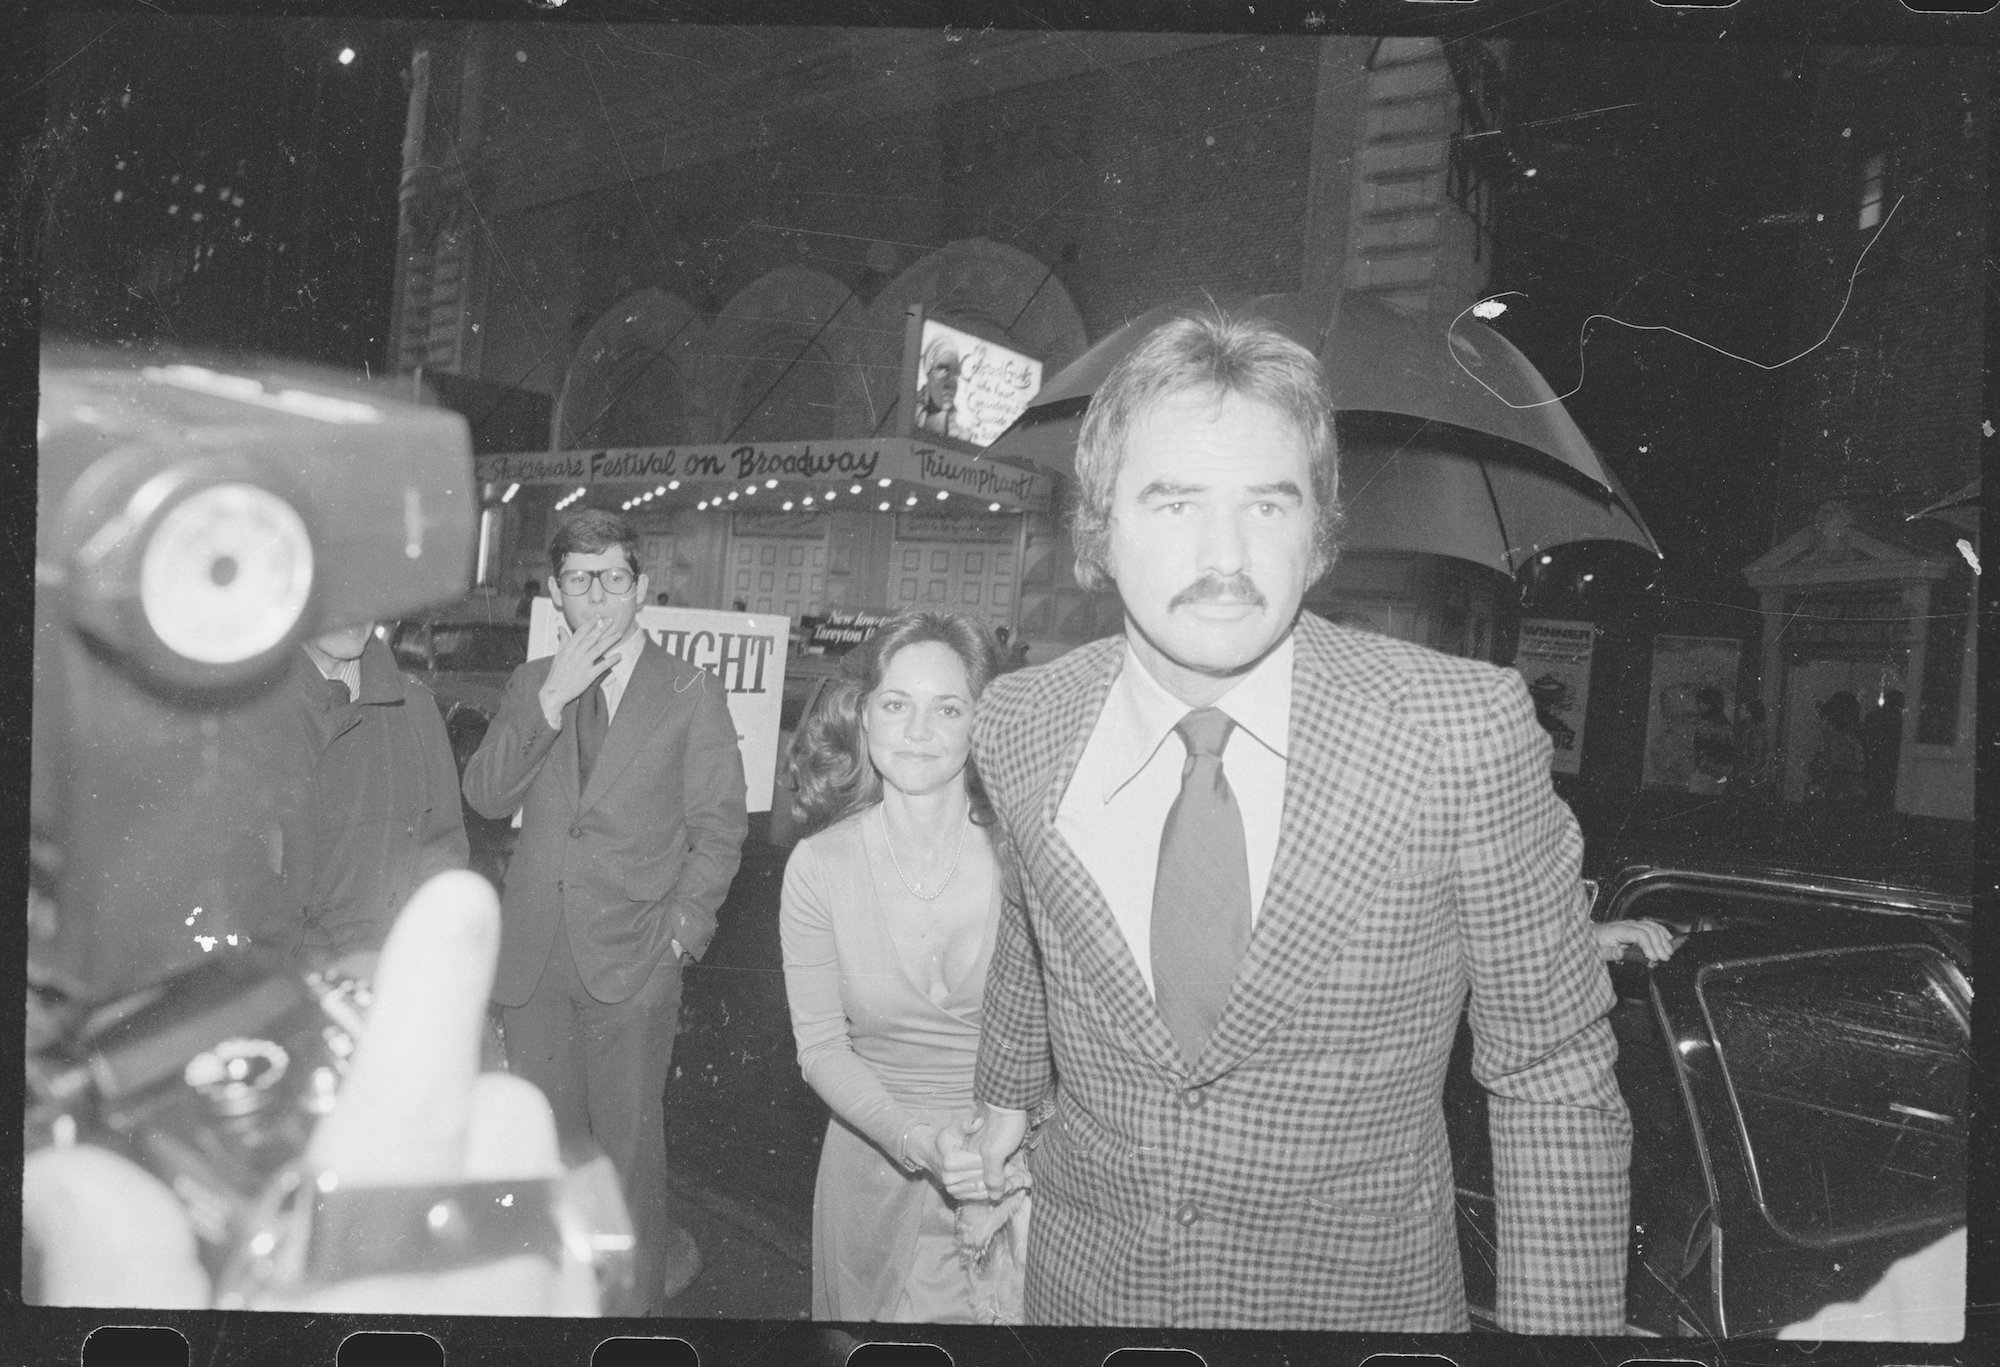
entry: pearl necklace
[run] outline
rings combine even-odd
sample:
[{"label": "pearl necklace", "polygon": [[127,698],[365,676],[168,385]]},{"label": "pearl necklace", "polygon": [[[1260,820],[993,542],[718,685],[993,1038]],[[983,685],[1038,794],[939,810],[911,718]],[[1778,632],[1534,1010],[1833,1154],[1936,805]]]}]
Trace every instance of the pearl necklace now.
[{"label": "pearl necklace", "polygon": [[897,858],[889,832],[885,811],[877,808],[885,844],[898,879],[910,894],[920,900],[930,902],[937,900],[949,886],[953,879],[962,855],[967,829],[971,823],[969,819],[962,819],[960,826],[960,835],[956,852],[943,880],[935,890],[929,893],[924,892],[920,883],[913,883],[904,873]]}]

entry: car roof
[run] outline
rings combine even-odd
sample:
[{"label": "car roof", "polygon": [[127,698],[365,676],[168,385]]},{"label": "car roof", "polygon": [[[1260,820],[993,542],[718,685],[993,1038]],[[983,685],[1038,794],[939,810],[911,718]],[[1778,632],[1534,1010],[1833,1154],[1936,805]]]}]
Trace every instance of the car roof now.
[{"label": "car roof", "polygon": [[529,622],[525,619],[510,615],[493,617],[447,612],[439,614],[421,614],[400,619],[397,625],[403,627],[420,625],[433,626],[469,626],[518,629],[524,632],[529,629]]},{"label": "car roof", "polygon": [[1824,899],[1833,902],[1865,904],[1872,909],[1964,924],[1972,919],[1970,900],[1893,882],[1858,879],[1780,866],[1736,863],[1694,864],[1661,863],[1628,865],[1606,883],[1599,897],[1599,906],[1608,907],[1630,889],[1649,882],[1665,881],[1717,891],[1733,890]]}]

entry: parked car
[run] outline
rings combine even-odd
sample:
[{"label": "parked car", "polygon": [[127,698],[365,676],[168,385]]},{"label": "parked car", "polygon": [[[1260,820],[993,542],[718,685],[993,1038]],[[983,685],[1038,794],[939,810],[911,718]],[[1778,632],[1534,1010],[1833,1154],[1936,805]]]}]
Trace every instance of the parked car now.
[{"label": "parked car", "polygon": [[460,771],[478,747],[493,716],[498,712],[509,675],[526,659],[528,622],[514,615],[512,601],[472,597],[433,615],[397,622],[388,640],[399,665],[422,680],[436,696]]},{"label": "parked car", "polygon": [[[1683,939],[1670,961],[1609,965],[1618,1000],[1611,1021],[1619,1043],[1618,1078],[1634,1120],[1627,1317],[1635,1333],[1713,1337],[1769,1333],[1864,1292],[1893,1263],[1965,1223],[1971,965],[1967,902],[1889,885],[1777,871],[1648,867],[1629,868],[1599,892],[1593,919],[1654,918]],[[1460,1245],[1476,1324],[1492,1325],[1497,1245],[1485,1094],[1470,1075],[1469,1032],[1462,1029],[1445,1091],[1455,1164]]]}]

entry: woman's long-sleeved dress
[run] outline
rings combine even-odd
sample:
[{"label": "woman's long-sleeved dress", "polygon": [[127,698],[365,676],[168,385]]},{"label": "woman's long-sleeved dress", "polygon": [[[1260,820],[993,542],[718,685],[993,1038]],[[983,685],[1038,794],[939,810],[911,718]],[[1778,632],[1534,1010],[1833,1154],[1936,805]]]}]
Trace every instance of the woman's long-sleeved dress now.
[{"label": "woman's long-sleeved dress", "polygon": [[[892,864],[877,806],[801,841],[787,865],[780,918],[787,989],[803,1075],[832,1109],[816,1183],[813,1225],[813,1317],[844,1321],[968,1322],[983,1318],[957,1251],[955,1210],[933,1179],[899,1162],[901,1140],[915,1123],[942,1126],[971,1107],[983,992],[1000,906],[1000,879],[988,860],[965,859],[942,897],[927,903],[908,894]],[[973,827],[967,841],[988,841],[985,829]]]}]

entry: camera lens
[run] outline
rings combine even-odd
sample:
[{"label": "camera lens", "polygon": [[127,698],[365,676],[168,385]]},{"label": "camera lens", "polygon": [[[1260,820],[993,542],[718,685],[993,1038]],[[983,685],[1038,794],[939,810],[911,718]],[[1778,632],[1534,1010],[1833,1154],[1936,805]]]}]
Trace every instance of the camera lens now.
[{"label": "camera lens", "polygon": [[186,1083],[205,1097],[220,1115],[232,1116],[248,1115],[262,1109],[273,1097],[276,1086],[284,1077],[291,1061],[287,1050],[269,1039],[227,1038],[192,1058],[183,1072]]},{"label": "camera lens", "polygon": [[232,665],[260,656],[285,641],[306,607],[314,574],[311,539],[299,515],[278,495],[246,483],[224,483],[197,490],[166,511],[157,522],[141,556],[139,590],[146,621],[163,644],[185,659],[205,664]]}]

